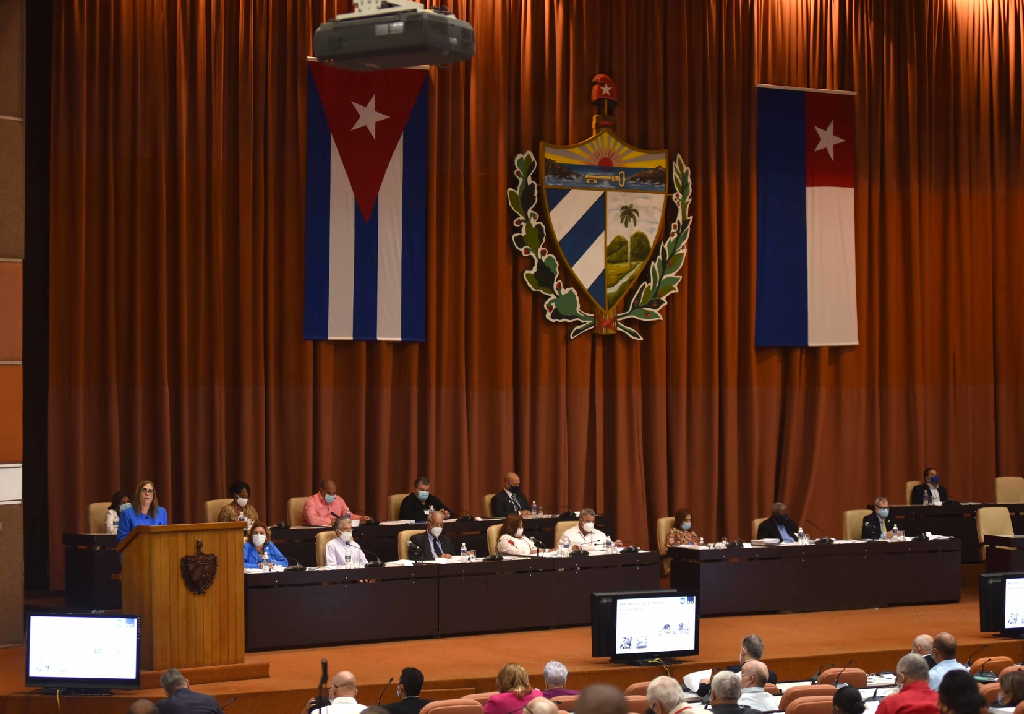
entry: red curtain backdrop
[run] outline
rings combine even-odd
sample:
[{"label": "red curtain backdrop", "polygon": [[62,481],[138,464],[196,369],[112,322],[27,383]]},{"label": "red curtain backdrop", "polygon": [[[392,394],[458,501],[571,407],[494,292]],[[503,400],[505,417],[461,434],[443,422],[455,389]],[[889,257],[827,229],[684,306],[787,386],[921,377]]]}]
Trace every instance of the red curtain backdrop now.
[{"label": "red curtain backdrop", "polygon": [[[655,518],[686,504],[704,536],[749,537],[750,521],[780,498],[816,532],[840,533],[840,511],[861,506],[880,493],[902,503],[904,482],[934,464],[955,499],[992,499],[992,477],[1024,469],[1024,309],[1022,48],[1023,0],[703,0],[699,1],[459,0],[451,8],[476,27],[476,59],[432,73],[428,339],[424,345],[304,342],[302,314],[306,58],[313,28],[339,8],[310,0],[71,0],[55,4],[53,76],[49,438],[50,529],[54,585],[61,583],[60,532],[86,527],[85,505],[150,477],[175,522],[201,519],[203,500],[221,496],[233,478],[249,480],[259,512],[277,522],[288,497],[309,493],[316,478],[333,476],[352,507],[383,517],[388,493],[408,490],[414,474],[429,474],[439,495],[461,511],[480,512],[480,500],[510,468],[523,474],[525,491],[547,509],[592,506],[612,514],[624,539],[648,542]],[[588,336],[569,343],[566,329],[545,322],[539,300],[524,287],[505,202],[514,154],[544,141],[570,143],[590,134],[589,77],[609,72],[620,84],[619,133],[632,144],[681,153],[694,171],[693,232],[681,292],[670,301],[664,322],[643,328],[645,342]],[[857,285],[861,345],[855,348],[755,349],[756,203],[756,83],[847,89],[857,91]]]}]

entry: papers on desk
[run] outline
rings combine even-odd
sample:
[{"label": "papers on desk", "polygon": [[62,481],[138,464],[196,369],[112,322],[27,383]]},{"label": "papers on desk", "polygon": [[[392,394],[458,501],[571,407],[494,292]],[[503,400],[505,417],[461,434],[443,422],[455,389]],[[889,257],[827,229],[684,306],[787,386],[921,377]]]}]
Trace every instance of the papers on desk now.
[{"label": "papers on desk", "polygon": [[693,692],[697,691],[700,685],[701,680],[706,679],[710,679],[712,671],[711,669],[697,671],[686,675],[682,679],[683,684],[686,689]]},{"label": "papers on desk", "polygon": [[381,521],[379,525],[405,525],[414,524],[417,522],[413,520],[403,520],[395,520]]},{"label": "papers on desk", "polygon": [[[872,691],[876,688],[883,687],[895,687],[896,677],[895,673],[888,673],[886,674],[869,674],[867,677],[867,688],[862,690],[862,694],[867,691]],[[866,696],[874,696],[873,695],[864,695]]]},{"label": "papers on desk", "polygon": [[275,565],[268,569],[254,568],[244,568],[243,570],[244,574],[262,574],[282,572],[286,569],[283,566]]},{"label": "papers on desk", "polygon": [[777,687],[783,694],[789,689],[793,687],[810,685],[812,683],[809,681],[798,681],[794,682],[790,682],[778,683]]}]

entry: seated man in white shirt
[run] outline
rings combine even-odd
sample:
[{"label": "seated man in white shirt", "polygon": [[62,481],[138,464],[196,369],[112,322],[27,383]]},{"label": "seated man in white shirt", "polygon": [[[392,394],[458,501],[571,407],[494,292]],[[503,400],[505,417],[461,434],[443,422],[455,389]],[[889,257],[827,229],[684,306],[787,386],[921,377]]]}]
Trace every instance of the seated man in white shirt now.
[{"label": "seated man in white shirt", "polygon": [[753,709],[766,712],[775,711],[777,706],[773,696],[764,690],[769,677],[769,671],[766,665],[758,660],[748,660],[743,664],[740,672],[742,693],[737,703],[741,706],[748,706]]},{"label": "seated man in white shirt", "polygon": [[[331,703],[329,707],[323,707],[313,710],[316,714],[358,714],[368,707],[355,701],[358,694],[358,688],[355,676],[351,671],[339,671],[332,679],[328,694]],[[311,699],[310,705],[314,704]]]},{"label": "seated man in white shirt", "polygon": [[325,565],[329,566],[351,568],[364,568],[367,564],[367,559],[360,545],[353,540],[352,525],[352,520],[346,516],[335,519],[334,528],[336,537],[327,543],[325,554]]},{"label": "seated man in white shirt", "polygon": [[[604,546],[609,539],[607,535],[595,527],[596,513],[593,509],[585,508],[580,511],[580,519],[577,525],[572,527],[565,531],[560,540],[560,545],[575,550],[594,550]],[[615,545],[622,545],[617,540]]]}]

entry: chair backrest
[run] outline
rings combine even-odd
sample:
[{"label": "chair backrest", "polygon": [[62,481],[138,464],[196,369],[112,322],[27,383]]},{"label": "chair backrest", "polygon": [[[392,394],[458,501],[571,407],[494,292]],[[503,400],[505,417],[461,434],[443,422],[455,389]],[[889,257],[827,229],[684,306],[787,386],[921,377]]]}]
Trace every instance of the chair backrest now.
[{"label": "chair backrest", "polygon": [[[1014,531],[1008,508],[996,506],[994,507],[983,507],[978,509],[976,519],[978,538],[979,542],[983,544],[986,535],[1013,535]],[[981,553],[983,560],[987,553],[987,546],[982,545]]]},{"label": "chair backrest", "polygon": [[783,694],[779,704],[779,710],[786,711],[788,706],[795,700],[807,696],[827,696],[831,699],[835,692],[835,687],[832,685],[819,685],[804,685],[791,687]]},{"label": "chair backrest", "polygon": [[647,711],[648,705],[646,696],[629,695],[625,697],[627,707],[627,711],[631,714],[643,714]]},{"label": "chair backrest", "polygon": [[486,518],[493,517],[493,513],[491,509],[491,502],[495,495],[494,493],[488,493],[483,496],[482,506],[483,508],[482,516]]},{"label": "chair backrest", "polygon": [[233,500],[230,498],[220,498],[205,501],[206,522],[216,522],[218,514],[224,506],[229,504]]},{"label": "chair backrest", "polygon": [[834,686],[841,682],[860,689],[867,688],[867,674],[863,669],[850,667],[851,668],[826,668],[820,675],[818,679],[818,684],[829,684]]},{"label": "chair backrest", "polygon": [[659,517],[656,523],[656,531],[657,547],[659,554],[663,556],[667,555],[667,541],[668,535],[674,525],[675,519],[673,516]]},{"label": "chair backrest", "polygon": [[650,681],[645,681],[641,682],[638,682],[628,685],[624,691],[625,696],[638,695],[642,695],[646,696],[646,694]]},{"label": "chair backrest", "polygon": [[322,567],[326,565],[326,559],[325,555],[327,543],[337,536],[333,530],[318,532],[315,539],[315,547],[316,563],[318,567]]},{"label": "chair backrest", "polygon": [[554,533],[554,541],[553,545],[557,547],[564,533],[569,529],[578,524],[574,521],[560,521],[555,524]]},{"label": "chair backrest", "polygon": [[500,523],[489,526],[486,531],[486,536],[488,551],[489,555],[495,555],[497,552],[497,546],[500,530],[503,524]]},{"label": "chair backrest", "polygon": [[398,520],[400,515],[401,504],[407,494],[401,493],[397,493],[388,495],[388,520]]},{"label": "chair backrest", "polygon": [[766,517],[762,517],[753,519],[752,524],[752,532],[751,539],[753,540],[758,538],[758,534],[757,536],[759,526],[768,518]]},{"label": "chair backrest", "polygon": [[421,714],[428,714],[431,712],[438,714],[481,714],[483,710],[481,703],[477,701],[464,698],[458,699],[450,699],[430,701],[421,709]]},{"label": "chair backrest", "polygon": [[1000,676],[1008,672],[1022,670],[1024,670],[1024,665],[1015,664],[1004,668],[998,672]]},{"label": "chair backrest", "polygon": [[561,711],[573,712],[579,697],[578,695],[563,695],[554,697],[551,699]]},{"label": "chair backrest", "polygon": [[980,685],[979,689],[987,704],[990,705],[994,704],[999,695],[1001,690],[999,682],[991,682]]},{"label": "chair backrest", "polygon": [[309,497],[305,496],[297,497],[289,498],[287,502],[286,514],[287,524],[290,527],[301,526],[305,525],[303,513],[305,503]]},{"label": "chair backrest", "polygon": [[995,494],[997,503],[1020,503],[1024,502],[1024,477],[1015,476],[995,477]]},{"label": "chair backrest", "polygon": [[408,559],[408,547],[410,538],[414,535],[425,532],[424,529],[408,529],[400,531],[397,535],[397,553],[400,560]]},{"label": "chair backrest", "polygon": [[827,696],[807,696],[794,700],[785,711],[789,714],[832,714],[833,710],[833,695]]},{"label": "chair backrest", "polygon": [[911,481],[905,481],[905,504],[910,505],[911,503],[911,495],[914,488],[923,482],[919,480],[915,480]]},{"label": "chair backrest", "polygon": [[853,509],[844,511],[843,516],[843,526],[842,530],[844,539],[849,540],[860,539],[861,535],[863,518],[872,512],[867,509]]},{"label": "chair backrest", "polygon": [[1022,701],[1016,706],[1014,710],[1014,714],[1024,714],[1024,701]]},{"label": "chair backrest", "polygon": [[106,533],[106,511],[110,504],[109,501],[89,503],[87,512],[88,532],[93,533]]},{"label": "chair backrest", "polygon": [[491,692],[477,693],[467,695],[462,699],[467,699],[475,701],[482,705],[492,696],[499,693],[496,691],[489,691]]},{"label": "chair backrest", "polygon": [[1008,667],[1012,667],[1014,663],[1010,657],[1004,656],[994,656],[990,657],[985,657],[977,659],[971,664],[970,669],[971,674],[976,674],[982,671],[987,671],[995,673],[1000,673]]}]

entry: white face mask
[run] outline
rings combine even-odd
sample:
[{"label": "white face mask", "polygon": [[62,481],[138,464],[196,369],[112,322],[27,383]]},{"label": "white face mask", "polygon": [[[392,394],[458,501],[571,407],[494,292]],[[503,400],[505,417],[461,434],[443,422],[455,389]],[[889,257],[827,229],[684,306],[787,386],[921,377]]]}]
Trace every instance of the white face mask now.
[{"label": "white face mask", "polygon": [[257,547],[261,547],[265,544],[266,540],[266,535],[262,533],[257,533],[252,535],[252,543]]},{"label": "white face mask", "polygon": [[436,538],[440,536],[442,532],[443,528],[439,526],[434,527],[430,528],[430,533]]},{"label": "white face mask", "polygon": [[248,498],[237,497],[236,500],[237,505],[242,508],[245,508],[248,502]]},{"label": "white face mask", "polygon": [[582,525],[582,531],[588,533],[592,532],[594,529],[594,522],[584,522]]},{"label": "white face mask", "polygon": [[342,541],[347,543],[352,541],[352,531],[343,531],[339,533],[339,537]]},{"label": "white face mask", "polygon": [[519,538],[523,536],[524,530],[523,528],[518,528],[516,531],[515,535],[518,539]]}]

